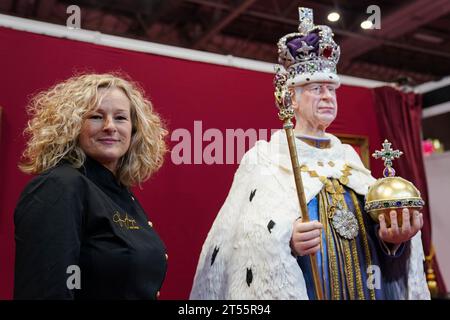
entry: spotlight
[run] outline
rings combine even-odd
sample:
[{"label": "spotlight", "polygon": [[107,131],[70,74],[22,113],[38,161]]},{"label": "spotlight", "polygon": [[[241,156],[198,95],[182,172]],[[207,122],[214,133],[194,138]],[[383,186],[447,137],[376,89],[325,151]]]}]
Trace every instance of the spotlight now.
[{"label": "spotlight", "polygon": [[371,29],[373,27],[373,23],[371,21],[367,20],[366,20],[364,21],[360,24],[360,25],[362,29]]},{"label": "spotlight", "polygon": [[339,20],[340,18],[340,17],[339,13],[335,12],[330,12],[332,13],[328,14],[328,17],[327,17],[329,21],[334,22]]}]

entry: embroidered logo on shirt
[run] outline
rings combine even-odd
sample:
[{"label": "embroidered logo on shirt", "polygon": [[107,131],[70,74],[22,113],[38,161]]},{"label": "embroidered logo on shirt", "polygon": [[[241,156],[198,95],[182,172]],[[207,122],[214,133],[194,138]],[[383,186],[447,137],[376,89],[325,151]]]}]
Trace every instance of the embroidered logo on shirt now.
[{"label": "embroidered logo on shirt", "polygon": [[113,216],[113,222],[119,224],[121,228],[125,228],[129,230],[139,230],[140,228],[136,223],[135,219],[131,219],[126,212],[123,218],[122,218],[120,213],[116,211],[114,215]]}]

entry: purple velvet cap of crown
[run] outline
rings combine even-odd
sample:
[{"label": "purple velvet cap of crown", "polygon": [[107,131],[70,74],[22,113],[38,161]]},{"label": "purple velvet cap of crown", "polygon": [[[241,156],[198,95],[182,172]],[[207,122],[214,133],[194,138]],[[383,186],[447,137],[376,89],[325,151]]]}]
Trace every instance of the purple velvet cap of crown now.
[{"label": "purple velvet cap of crown", "polygon": [[292,39],[287,42],[286,45],[288,47],[289,51],[293,58],[294,57],[298,55],[297,50],[302,47],[304,41],[309,47],[310,46],[314,47],[315,48],[311,50],[308,52],[313,52],[317,54],[318,54],[319,46],[319,42],[320,38],[318,34],[314,32],[311,32],[305,36],[299,36]]}]

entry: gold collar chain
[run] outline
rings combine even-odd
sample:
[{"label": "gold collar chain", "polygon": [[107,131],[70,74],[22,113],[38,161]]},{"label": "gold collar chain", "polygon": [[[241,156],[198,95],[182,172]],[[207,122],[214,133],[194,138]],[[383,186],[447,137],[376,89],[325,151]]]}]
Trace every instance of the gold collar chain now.
[{"label": "gold collar chain", "polygon": [[302,165],[299,169],[303,172],[307,172],[311,177],[317,178],[324,184],[326,193],[331,194],[331,202],[326,210],[327,210],[327,215],[337,233],[347,240],[352,240],[357,236],[359,231],[358,222],[353,212],[348,210],[344,195],[345,194],[345,190],[343,186],[348,184],[349,180],[348,176],[351,176],[351,167],[345,164],[342,170],[342,176],[337,179],[330,179],[325,176],[319,176],[315,170],[309,170],[306,165]]},{"label": "gold collar chain", "polygon": [[[310,170],[307,165],[302,165],[300,168],[301,172],[306,172],[311,176],[309,177],[318,178],[327,188],[327,185],[330,191],[331,189],[332,188],[328,185],[332,182],[326,177],[324,176],[319,176],[319,174],[314,170]],[[342,170],[341,168],[342,176],[338,178],[339,182],[343,185],[347,185],[349,181],[349,180],[348,176],[352,175],[351,172],[351,167],[346,164],[345,163]],[[332,167],[335,165],[331,160],[327,163]],[[323,166],[322,162],[320,160],[318,165]]]}]

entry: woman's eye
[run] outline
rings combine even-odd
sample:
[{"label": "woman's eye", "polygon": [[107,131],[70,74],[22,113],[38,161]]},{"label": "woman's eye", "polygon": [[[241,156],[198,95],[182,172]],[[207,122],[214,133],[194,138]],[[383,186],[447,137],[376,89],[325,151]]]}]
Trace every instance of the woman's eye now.
[{"label": "woman's eye", "polygon": [[127,120],[127,117],[123,116],[117,116],[116,119],[119,120]]},{"label": "woman's eye", "polygon": [[94,115],[90,116],[90,119],[101,119],[103,118],[99,115]]}]

